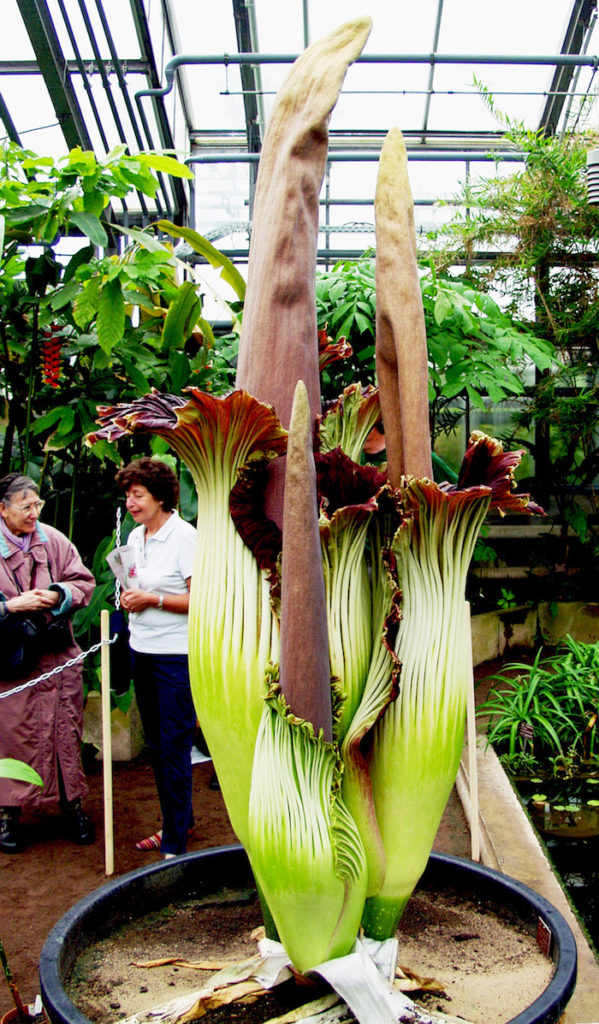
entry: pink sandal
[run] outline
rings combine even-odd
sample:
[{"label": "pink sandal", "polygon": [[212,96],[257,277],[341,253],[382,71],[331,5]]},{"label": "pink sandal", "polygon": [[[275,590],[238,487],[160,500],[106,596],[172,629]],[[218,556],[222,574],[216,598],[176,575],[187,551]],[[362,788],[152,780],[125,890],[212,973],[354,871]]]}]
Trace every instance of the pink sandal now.
[{"label": "pink sandal", "polygon": [[153,849],[159,850],[161,846],[162,831],[159,831],[141,840],[135,844],[136,849],[142,851],[155,850]]},{"label": "pink sandal", "polygon": [[[146,838],[141,840],[135,844],[136,849],[141,851],[160,850],[161,846],[162,832],[161,830]],[[193,832],[193,827],[188,830],[188,836],[191,836]]]}]

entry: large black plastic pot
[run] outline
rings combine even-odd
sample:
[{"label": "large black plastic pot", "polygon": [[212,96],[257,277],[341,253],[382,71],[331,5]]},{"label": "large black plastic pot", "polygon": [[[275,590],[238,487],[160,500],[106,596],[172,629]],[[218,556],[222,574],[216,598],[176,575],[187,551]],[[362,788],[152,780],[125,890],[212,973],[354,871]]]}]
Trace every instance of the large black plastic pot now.
[{"label": "large black plastic pot", "polygon": [[[125,922],[178,901],[204,897],[225,888],[252,886],[253,878],[244,849],[240,846],[226,846],[192,853],[133,871],[106,884],[74,905],[56,924],[45,943],[40,960],[40,980],[43,1003],[52,1024],[90,1024],[69,998],[63,985],[76,959],[89,946],[108,935]],[[510,910],[531,933],[543,936],[555,965],[554,973],[547,987],[526,1010],[514,1017],[508,1024],[557,1024],[573,991],[576,979],[577,955],[574,937],[564,918],[549,902],[523,884],[481,865],[452,856],[433,853],[420,885],[430,889],[448,887],[500,908]]]}]

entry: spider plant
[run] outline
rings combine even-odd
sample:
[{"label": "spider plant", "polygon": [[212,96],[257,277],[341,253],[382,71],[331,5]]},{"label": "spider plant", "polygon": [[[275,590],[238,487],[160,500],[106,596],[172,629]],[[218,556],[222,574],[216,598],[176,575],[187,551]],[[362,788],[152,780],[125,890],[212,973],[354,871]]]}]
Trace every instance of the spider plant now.
[{"label": "spider plant", "polygon": [[597,751],[596,723],[599,706],[599,645],[576,643],[569,635],[559,644],[555,654],[543,656],[543,647],[537,652],[531,665],[517,662],[505,665],[502,672],[490,677],[494,689],[476,712],[481,716],[490,716],[486,739],[514,765],[525,754],[534,757],[538,771],[564,759],[593,757]]}]

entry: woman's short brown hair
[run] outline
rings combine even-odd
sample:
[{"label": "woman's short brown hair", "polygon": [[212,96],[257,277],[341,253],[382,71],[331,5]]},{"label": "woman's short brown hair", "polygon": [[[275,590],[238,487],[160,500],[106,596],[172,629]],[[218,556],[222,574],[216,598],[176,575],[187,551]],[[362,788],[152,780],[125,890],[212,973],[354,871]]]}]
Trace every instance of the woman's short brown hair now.
[{"label": "woman's short brown hair", "polygon": [[168,465],[159,458],[140,457],[118,471],[115,478],[117,484],[125,493],[136,484],[144,486],[157,501],[162,502],[166,511],[175,510],[178,504],[180,491],[178,479]]},{"label": "woman's short brown hair", "polygon": [[8,505],[14,495],[20,493],[31,490],[39,496],[39,487],[30,477],[17,473],[10,473],[0,479],[0,501]]}]

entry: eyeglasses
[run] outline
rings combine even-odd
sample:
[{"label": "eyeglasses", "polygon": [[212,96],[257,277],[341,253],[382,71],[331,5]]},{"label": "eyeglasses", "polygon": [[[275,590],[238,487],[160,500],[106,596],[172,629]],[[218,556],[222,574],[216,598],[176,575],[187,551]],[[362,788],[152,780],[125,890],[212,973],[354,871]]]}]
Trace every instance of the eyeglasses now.
[{"label": "eyeglasses", "polygon": [[15,510],[16,511],[24,515],[28,515],[32,512],[35,512],[36,514],[40,514],[45,505],[45,501],[40,499],[38,501],[30,503],[26,505],[18,506],[14,506]]}]

